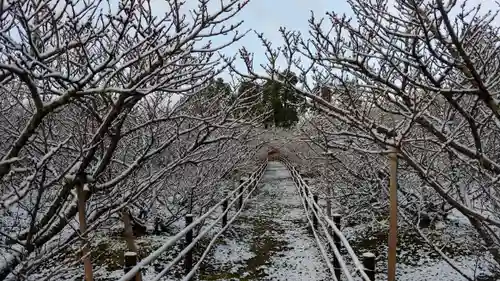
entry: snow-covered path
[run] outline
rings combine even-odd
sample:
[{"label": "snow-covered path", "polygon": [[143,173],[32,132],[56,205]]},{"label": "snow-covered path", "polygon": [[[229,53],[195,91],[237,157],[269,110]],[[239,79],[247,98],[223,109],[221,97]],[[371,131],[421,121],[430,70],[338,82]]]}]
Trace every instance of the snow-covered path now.
[{"label": "snow-covered path", "polygon": [[297,191],[287,169],[280,162],[270,162],[264,175],[262,183],[246,207],[240,218],[235,223],[215,249],[212,256],[201,271],[200,280],[286,280],[290,281],[309,280],[327,280],[326,267],[314,240],[309,233],[303,208]]}]

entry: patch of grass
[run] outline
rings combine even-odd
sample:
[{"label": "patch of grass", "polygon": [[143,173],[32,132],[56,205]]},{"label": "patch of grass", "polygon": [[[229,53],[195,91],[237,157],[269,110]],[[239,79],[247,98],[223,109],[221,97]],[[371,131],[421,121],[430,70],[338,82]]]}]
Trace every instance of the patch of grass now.
[{"label": "patch of grass", "polygon": [[[288,241],[279,239],[279,238],[285,231],[277,224],[272,220],[284,210],[274,206],[269,206],[265,213],[258,217],[240,216],[233,226],[233,230],[242,236],[245,236],[247,241],[251,245],[250,249],[254,256],[249,259],[240,261],[235,264],[236,270],[229,265],[217,266],[217,268],[208,261],[202,266],[199,276],[200,280],[238,280],[242,281],[255,280],[263,280],[267,275],[265,270],[271,263],[271,258],[279,252],[290,249],[287,245]],[[269,196],[266,191],[262,191],[261,196]],[[250,228],[246,227],[237,227],[243,224],[252,226]],[[226,242],[218,241],[220,246]]]},{"label": "patch of grass", "polygon": [[97,266],[104,266],[107,270],[111,271],[123,268],[124,255],[125,249],[116,248],[114,244],[118,245],[121,244],[117,241],[107,240],[109,241],[104,241],[97,245],[94,249],[94,264]]},{"label": "patch of grass", "polygon": [[258,279],[266,276],[264,270],[265,266],[269,265],[271,257],[277,252],[288,250],[287,243],[288,242],[275,238],[284,233],[284,229],[277,228],[275,224],[271,221],[263,219],[254,219],[252,222],[254,228],[251,250],[255,255],[254,257],[246,261],[246,265],[245,272],[248,272],[252,279]]},{"label": "patch of grass", "polygon": [[[441,259],[440,255],[433,250],[420,236],[414,229],[400,228],[398,235],[398,249],[397,247],[398,260],[408,265],[418,265],[423,255],[431,259]],[[388,229],[373,231],[368,230],[366,234],[354,240],[350,241],[350,245],[359,253],[367,252],[371,252],[378,256],[386,256],[388,241]],[[470,244],[464,243],[453,243],[447,239],[443,239],[442,233],[434,232],[427,235],[432,242],[448,256],[453,257],[468,255],[473,254],[473,248]]]},{"label": "patch of grass", "polygon": [[[105,267],[107,270],[112,271],[122,269],[124,264],[124,253],[128,251],[125,241],[121,240],[108,239],[101,241],[98,245],[94,246],[92,254],[93,258],[93,264],[100,267]],[[138,247],[138,261],[144,258],[147,256],[159,246],[155,243],[151,243],[150,241],[146,240],[140,240],[136,242]]]},{"label": "patch of grass", "polygon": [[[125,240],[119,236],[108,236],[95,239],[91,247],[92,266],[96,269],[103,269],[107,272],[119,270],[122,270],[124,266],[124,255],[128,250]],[[146,235],[135,241],[138,248],[138,261],[146,257],[155,250],[162,245],[162,240],[156,236]],[[182,240],[175,244],[149,266],[159,273],[183,248]],[[59,263],[71,263],[80,259],[80,255],[76,253],[76,248],[68,248],[66,254],[60,258]],[[174,266],[168,273],[169,276],[181,277],[183,274],[182,261]],[[116,279],[106,277],[104,272],[103,276],[95,275],[95,281],[107,281]]]}]

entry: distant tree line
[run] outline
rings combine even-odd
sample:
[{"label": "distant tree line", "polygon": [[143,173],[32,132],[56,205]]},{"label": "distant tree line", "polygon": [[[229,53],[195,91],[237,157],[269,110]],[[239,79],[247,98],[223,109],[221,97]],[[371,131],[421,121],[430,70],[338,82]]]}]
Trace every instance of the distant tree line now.
[{"label": "distant tree line", "polygon": [[[243,80],[237,86],[233,87],[222,78],[215,78],[211,80],[204,90],[205,97],[209,98],[212,93],[220,93],[221,91],[227,94],[228,98],[226,102],[235,100],[239,100],[249,105],[250,109],[243,107],[239,114],[241,116],[245,115],[249,118],[268,113],[262,122],[266,128],[273,127],[290,128],[297,124],[301,115],[305,113],[307,109],[304,97],[298,94],[295,88],[298,83],[298,77],[294,72],[288,71],[283,71],[276,80],[281,82],[272,81],[248,80]],[[247,110],[250,110],[250,114],[248,114]]]}]

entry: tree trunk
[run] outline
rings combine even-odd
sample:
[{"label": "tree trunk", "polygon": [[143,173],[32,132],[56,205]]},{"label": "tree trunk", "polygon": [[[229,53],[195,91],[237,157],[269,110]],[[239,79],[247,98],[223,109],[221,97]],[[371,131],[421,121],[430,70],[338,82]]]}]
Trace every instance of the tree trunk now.
[{"label": "tree trunk", "polygon": [[138,253],[138,249],[135,243],[131,219],[129,212],[129,211],[126,207],[122,212],[122,216],[124,224],[124,237],[127,244],[127,246],[129,250],[130,251]]},{"label": "tree trunk", "polygon": [[397,199],[397,179],[398,157],[397,150],[393,148],[393,152],[389,155],[390,159],[391,174],[390,175],[390,223],[389,238],[388,265],[388,281],[396,281],[397,248],[397,210],[398,206]]},{"label": "tree trunk", "polygon": [[[124,208],[122,212],[122,216],[124,224],[124,237],[126,241],[129,251],[134,252],[138,255],[138,248],[135,242],[135,239],[133,231],[132,222],[132,218],[130,214],[130,212],[128,208]],[[142,275],[140,271],[136,273],[135,280],[136,281],[142,281]]]}]

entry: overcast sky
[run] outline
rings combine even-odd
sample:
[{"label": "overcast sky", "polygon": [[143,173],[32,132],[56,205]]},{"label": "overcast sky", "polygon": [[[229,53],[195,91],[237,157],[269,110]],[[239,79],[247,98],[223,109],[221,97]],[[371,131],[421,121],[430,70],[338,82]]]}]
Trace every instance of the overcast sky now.
[{"label": "overcast sky", "polygon": [[[290,30],[300,31],[303,35],[308,33],[308,21],[312,10],[317,18],[323,17],[327,11],[335,10],[337,13],[350,12],[349,7],[345,0],[250,0],[249,4],[242,11],[238,18],[245,21],[242,27],[243,30],[252,29],[260,33],[261,32],[276,46],[281,45],[282,41],[278,29],[283,26]],[[237,51],[239,47],[244,46],[250,51],[261,55],[265,51],[255,33],[251,32],[236,44],[228,48],[225,52],[232,53]],[[264,55],[255,56],[255,61],[256,65],[267,62]]]},{"label": "overcast sky", "polygon": [[[246,7],[234,18],[227,23],[235,23],[242,20],[245,21],[240,28],[242,32],[250,29],[263,34],[272,41],[274,48],[283,44],[281,37],[278,31],[281,26],[285,27],[289,30],[299,31],[303,34],[307,34],[308,30],[308,21],[313,10],[316,18],[322,18],[327,11],[334,11],[338,13],[351,13],[346,0],[250,0]],[[229,55],[235,55],[242,46],[256,54],[254,62],[256,69],[259,64],[266,63],[266,59],[264,55],[265,51],[255,33],[251,31],[243,38],[238,42],[226,48],[223,52]],[[184,8],[189,9],[195,9],[199,0],[186,0],[187,4]],[[221,44],[227,42],[228,37],[221,36],[215,39],[211,38],[214,44]],[[216,11],[220,0],[211,0],[209,5],[212,12]],[[164,0],[152,0],[161,6]],[[243,62],[239,59],[238,68],[244,67]]]},{"label": "overcast sky", "polygon": [[[237,22],[243,20],[244,22],[240,28],[241,32],[251,29],[257,32],[262,33],[272,42],[274,47],[282,45],[282,38],[278,31],[281,26],[285,27],[289,30],[300,31],[306,38],[308,35],[308,20],[313,11],[317,19],[324,17],[326,12],[334,11],[339,14],[345,13],[349,16],[353,16],[351,10],[346,0],[249,0],[247,6],[234,18],[228,21],[228,24]],[[265,50],[257,37],[252,30],[243,38],[238,42],[226,48],[223,52],[229,55],[237,54],[239,48],[244,46],[251,52],[255,53],[254,60],[254,64],[257,69],[259,64],[264,64],[267,62],[264,54]],[[484,9],[498,9],[495,0],[469,0],[467,4],[472,5],[482,4]],[[163,14],[168,7],[165,0],[151,0],[154,13]],[[184,14],[190,9],[196,9],[198,5],[198,0],[185,0],[186,4],[183,8]],[[220,0],[210,0],[209,5],[209,14],[219,10]],[[216,46],[225,43],[231,39],[227,36],[220,36],[216,38],[210,38]],[[242,61],[238,59],[237,67],[243,70],[244,66]],[[223,0],[226,2],[230,0]]]}]

